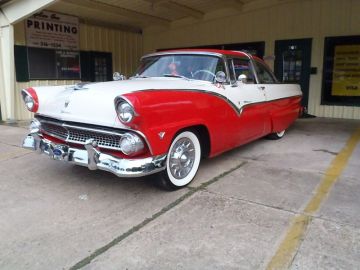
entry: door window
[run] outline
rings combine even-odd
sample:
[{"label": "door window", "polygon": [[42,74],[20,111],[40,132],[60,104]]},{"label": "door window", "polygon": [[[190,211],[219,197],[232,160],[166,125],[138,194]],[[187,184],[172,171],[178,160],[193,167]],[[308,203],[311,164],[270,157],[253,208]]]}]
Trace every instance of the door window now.
[{"label": "door window", "polygon": [[238,79],[240,75],[246,75],[247,79],[247,83],[254,83],[255,81],[254,73],[253,72],[249,59],[234,58],[233,61],[234,69],[236,78]]},{"label": "door window", "polygon": [[260,85],[261,84],[271,84],[276,83],[276,80],[269,69],[262,63],[255,61],[255,68]]},{"label": "door window", "polygon": [[254,83],[255,79],[252,67],[250,63],[249,59],[235,58],[233,59],[228,59],[228,63],[230,75],[230,79],[232,83],[235,83],[238,79],[240,75],[246,75],[247,79],[247,83]]}]

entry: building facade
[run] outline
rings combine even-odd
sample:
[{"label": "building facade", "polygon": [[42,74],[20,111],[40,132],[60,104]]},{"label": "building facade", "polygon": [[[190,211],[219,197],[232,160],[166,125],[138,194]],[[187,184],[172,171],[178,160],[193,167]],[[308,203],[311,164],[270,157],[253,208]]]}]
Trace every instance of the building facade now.
[{"label": "building facade", "polygon": [[[273,0],[213,1],[206,0],[186,1],[160,1],[161,7],[151,0],[129,1],[92,0],[76,1],[69,0],[57,1],[35,1],[15,0],[6,2],[1,6],[0,87],[1,117],[3,121],[31,119],[31,114],[24,109],[20,95],[20,90],[29,86],[44,85],[72,84],[81,81],[98,81],[111,79],[111,73],[116,70],[128,76],[135,71],[138,61],[142,54],[168,48],[208,47],[248,51],[262,57],[275,72],[279,81],[299,83],[304,91],[304,104],[309,114],[321,117],[360,119],[360,16],[360,0],[293,0],[277,1]],[[30,27],[34,28],[37,20],[37,32],[54,30],[53,18],[65,16],[59,25],[78,21],[75,38],[77,42],[75,48],[46,48],[36,43],[44,40],[42,34],[32,40]],[[59,36],[54,34],[50,41],[42,44],[48,45]],[[54,69],[55,74],[49,74],[49,67]],[[71,33],[71,27],[64,30]],[[38,2],[36,6],[28,2]]]}]

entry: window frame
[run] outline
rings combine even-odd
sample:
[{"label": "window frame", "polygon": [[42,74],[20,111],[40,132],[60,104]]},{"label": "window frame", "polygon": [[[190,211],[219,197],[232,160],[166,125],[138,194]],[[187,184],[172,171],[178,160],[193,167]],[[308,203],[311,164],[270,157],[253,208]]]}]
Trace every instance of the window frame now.
[{"label": "window frame", "polygon": [[[238,80],[238,77],[236,77],[236,73],[234,65],[234,59],[245,60],[249,62],[249,71],[252,72],[254,78],[254,82],[251,84],[256,84],[258,83],[257,74],[256,74],[253,62],[251,58],[235,56],[228,56],[226,62],[226,63],[228,67],[228,71],[230,84],[237,84]],[[232,81],[231,79],[231,75],[232,73],[235,79],[235,80]],[[231,68],[230,70],[229,61],[231,62]]]}]

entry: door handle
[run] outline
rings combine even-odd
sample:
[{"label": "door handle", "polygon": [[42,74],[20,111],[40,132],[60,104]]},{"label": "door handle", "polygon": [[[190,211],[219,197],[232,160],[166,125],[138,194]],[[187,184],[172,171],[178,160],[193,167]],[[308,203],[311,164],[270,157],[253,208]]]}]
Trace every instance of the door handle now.
[{"label": "door handle", "polygon": [[263,90],[265,90],[265,86],[259,86],[258,89]]}]

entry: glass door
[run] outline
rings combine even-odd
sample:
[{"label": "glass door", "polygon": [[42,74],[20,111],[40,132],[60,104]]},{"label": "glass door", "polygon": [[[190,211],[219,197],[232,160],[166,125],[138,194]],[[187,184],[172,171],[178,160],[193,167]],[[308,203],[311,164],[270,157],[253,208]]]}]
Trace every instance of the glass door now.
[{"label": "glass door", "polygon": [[300,85],[303,93],[302,105],[306,109],[308,105],[309,90],[309,86],[311,66],[311,47],[312,39],[297,39],[295,40],[279,40],[275,42],[275,59],[274,70],[275,74],[279,81],[286,83],[295,83]]}]

